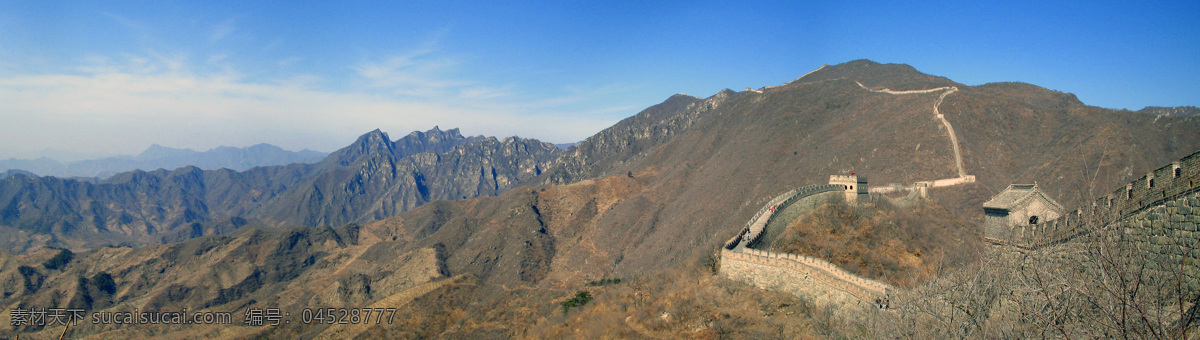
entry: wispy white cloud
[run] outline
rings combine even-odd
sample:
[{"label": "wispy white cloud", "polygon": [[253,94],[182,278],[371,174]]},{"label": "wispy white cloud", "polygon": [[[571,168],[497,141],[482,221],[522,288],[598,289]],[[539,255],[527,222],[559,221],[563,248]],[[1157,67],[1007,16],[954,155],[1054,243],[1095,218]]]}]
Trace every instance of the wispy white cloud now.
[{"label": "wispy white cloud", "polygon": [[106,12],[102,12],[101,14],[113,20],[115,23],[128,29],[140,40],[145,41],[149,40],[152,36],[150,27],[141,22],[134,20],[118,14]]},{"label": "wispy white cloud", "polygon": [[466,87],[461,89],[458,94],[459,98],[470,100],[479,100],[494,99],[508,97],[512,95],[508,89],[502,88],[497,88],[478,86],[480,87]]},{"label": "wispy white cloud", "polygon": [[433,48],[422,48],[404,54],[393,56],[382,61],[374,62],[364,62],[352,67],[358,75],[365,79],[370,87],[385,90],[397,95],[428,98],[445,96],[449,92],[459,88],[478,84],[472,81],[462,80],[453,78],[448,71],[459,64],[456,60],[447,57],[435,55]]},{"label": "wispy white cloud", "polygon": [[209,37],[209,43],[215,43],[220,41],[236,31],[238,29],[235,25],[237,19],[236,17],[225,20],[219,23],[214,26]]},{"label": "wispy white cloud", "polygon": [[229,57],[229,53],[220,53],[212,55],[211,55],[207,58],[206,63],[209,64],[216,64],[220,63],[225,60]]},{"label": "wispy white cloud", "polygon": [[[201,149],[224,145],[246,145],[267,142],[294,149],[307,148],[329,151],[347,144],[357,135],[378,127],[396,134],[427,129],[435,125],[460,127],[468,134],[533,136],[551,141],[577,140],[612,123],[611,119],[539,114],[526,106],[504,101],[512,89],[487,86],[481,82],[448,78],[437,72],[455,64],[421,59],[428,53],[391,58],[381,63],[360,65],[355,71],[374,86],[391,88],[386,93],[320,89],[321,77],[301,74],[267,80],[248,81],[232,71],[202,74],[193,71],[184,53],[150,53],[146,55],[86,56],[77,71],[84,74],[35,74],[0,77],[0,122],[0,157],[45,148],[111,153],[137,153],[152,143]],[[395,93],[421,96],[419,101]],[[208,59],[219,61],[225,59],[218,55]]]},{"label": "wispy white cloud", "polygon": [[[438,43],[445,30],[433,33],[412,49],[377,58],[367,57],[344,74],[330,73],[310,74],[298,66],[307,63],[305,56],[283,56],[259,65],[277,69],[263,71],[248,67],[250,77],[240,73],[236,51],[204,50],[177,51],[148,43],[133,52],[91,53],[75,59],[76,64],[59,68],[65,72],[0,73],[0,138],[0,159],[48,148],[106,154],[135,154],[152,144],[207,149],[221,145],[249,145],[265,142],[293,149],[305,148],[330,151],[348,144],[361,133],[379,128],[397,135],[438,126],[462,128],[465,134],[532,137],[554,142],[577,141],[617,121],[612,112],[630,109],[625,104],[597,103],[603,97],[633,88],[620,85],[574,86],[549,95],[515,84],[477,78],[464,63],[472,58],[443,51]],[[213,26],[209,41],[215,43],[239,34],[236,17]],[[146,38],[151,32],[145,25],[113,13],[106,16]],[[263,50],[276,49],[285,42],[273,40]]]},{"label": "wispy white cloud", "polygon": [[278,61],[277,66],[280,68],[288,68],[305,59],[298,57],[292,56],[294,57],[288,57]]}]

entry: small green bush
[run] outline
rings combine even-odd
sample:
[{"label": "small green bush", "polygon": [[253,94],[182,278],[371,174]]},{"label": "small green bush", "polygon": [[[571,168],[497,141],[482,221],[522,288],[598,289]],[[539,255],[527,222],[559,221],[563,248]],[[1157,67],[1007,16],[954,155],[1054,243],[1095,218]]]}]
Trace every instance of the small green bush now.
[{"label": "small green bush", "polygon": [[111,294],[115,293],[116,287],[115,282],[110,274],[105,272],[101,272],[93,276],[90,280],[91,285],[92,285],[101,291]]},{"label": "small green bush", "polygon": [[73,253],[69,250],[65,249],[61,249],[60,252],[53,257],[42,264],[46,269],[55,270],[65,267],[73,258]]},{"label": "small green bush", "polygon": [[588,286],[602,286],[621,283],[621,279],[619,278],[614,278],[612,279],[604,279],[593,281],[587,283]]},{"label": "small green bush", "polygon": [[566,301],[560,303],[563,309],[563,313],[566,314],[570,308],[583,306],[592,300],[591,294],[586,291],[577,291],[576,295],[572,298]]}]

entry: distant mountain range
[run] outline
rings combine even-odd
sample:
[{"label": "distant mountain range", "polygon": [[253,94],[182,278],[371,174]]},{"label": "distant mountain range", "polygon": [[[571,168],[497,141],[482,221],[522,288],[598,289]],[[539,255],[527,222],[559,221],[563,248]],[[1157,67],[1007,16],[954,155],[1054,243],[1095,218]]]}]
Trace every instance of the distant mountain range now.
[{"label": "distant mountain range", "polygon": [[[552,144],[522,138],[463,137],[456,128],[446,131],[435,129],[413,133],[393,142],[379,129],[363,135],[356,142],[329,155],[319,162],[255,167],[241,172],[230,169],[205,170],[193,165],[167,170],[121,172],[104,180],[31,176],[27,173],[13,172],[0,180],[0,249],[16,251],[47,246],[76,248],[115,244],[139,245],[178,241],[203,235],[224,233],[249,223],[271,226],[311,226],[369,222],[395,215],[430,201],[493,196],[540,174],[562,151]],[[169,159],[175,152],[159,146],[142,154],[147,159]]]},{"label": "distant mountain range", "polygon": [[328,154],[310,150],[290,151],[265,143],[242,148],[223,146],[202,152],[189,149],[181,149],[166,147],[155,144],[137,156],[123,156],[66,162],[60,162],[49,158],[0,160],[0,171],[16,169],[30,172],[42,176],[69,177],[95,177],[104,178],[118,173],[137,170],[173,169],[189,165],[210,170],[225,168],[237,171],[241,171],[259,166],[282,165],[294,163],[313,163],[321,160]]},{"label": "distant mountain range", "polygon": [[[154,146],[137,157],[71,163],[73,168],[99,170],[102,164],[154,164],[159,170],[122,172],[106,179],[38,177],[14,170],[0,176],[0,237],[0,249],[18,252],[46,246],[84,248],[107,244],[153,244],[227,232],[248,224],[276,227],[333,226],[386,219],[429,202],[496,195],[523,184],[567,184],[608,175],[663,171],[674,179],[661,191],[684,201],[660,201],[652,230],[679,228],[695,220],[720,221],[743,214],[727,212],[758,207],[746,199],[775,194],[797,186],[824,182],[831,173],[869,173],[873,186],[956,177],[955,160],[948,135],[933,113],[936,88],[959,89],[941,104],[942,113],[956,127],[967,173],[977,176],[978,183],[942,190],[935,198],[961,216],[971,216],[991,193],[1013,182],[1040,182],[1054,198],[1069,206],[1138,176],[1145,169],[1200,147],[1197,117],[1188,108],[1143,110],[1160,116],[1085,106],[1073,95],[1018,82],[969,86],[921,73],[907,65],[885,65],[862,60],[823,68],[785,85],[737,92],[726,89],[708,98],[677,94],[574,145],[556,145],[532,139],[462,136],[458,129],[418,131],[394,141],[377,129],[314,163],[288,162],[318,153],[290,153],[265,144],[247,148],[218,148],[205,153]],[[708,210],[677,215],[696,202],[708,202]],[[623,225],[638,225],[641,212],[620,216]],[[684,229],[669,236],[673,240],[704,229]],[[729,195],[745,188],[757,188],[752,196]],[[291,165],[249,167],[265,160]],[[654,258],[663,254],[649,253],[626,260]],[[913,95],[886,93],[917,90]],[[705,176],[687,175],[704,168]]]},{"label": "distant mountain range", "polygon": [[[184,169],[121,173],[98,183],[14,174],[0,181],[0,243],[0,248],[19,252],[52,246],[78,250],[43,249],[16,254],[0,251],[0,304],[8,306],[62,306],[92,310],[221,310],[240,316],[257,307],[295,311],[316,306],[399,307],[397,323],[353,325],[293,322],[275,327],[80,324],[69,329],[71,336],[138,338],[165,337],[561,338],[545,324],[575,328],[604,327],[628,337],[651,337],[671,321],[680,328],[709,323],[723,329],[766,319],[763,306],[781,306],[781,295],[739,288],[714,279],[715,252],[773,197],[793,188],[827,182],[830,174],[868,174],[871,186],[949,178],[959,174],[948,124],[953,124],[966,173],[978,181],[929,190],[930,200],[968,221],[982,219],[981,203],[1011,183],[1036,183],[1070,210],[1200,148],[1200,116],[1156,115],[1086,106],[1073,95],[1023,83],[997,83],[969,86],[919,72],[910,66],[860,60],[824,67],[783,85],[736,92],[728,89],[707,98],[677,94],[564,150],[550,144],[523,138],[463,137],[457,130],[414,132],[394,141],[381,131],[372,131],[317,163],[261,167],[245,171]],[[953,261],[944,248],[981,248],[979,223],[939,222],[959,227],[943,235],[912,235],[918,238],[950,241],[921,250],[929,261]],[[582,312],[565,312],[571,295],[591,291],[597,301]],[[733,296],[739,301],[703,314],[693,301]],[[41,337],[59,336],[60,328],[30,326],[14,330]],[[628,283],[605,287],[582,287],[603,278],[626,278]],[[94,246],[115,243],[146,244],[180,242],[135,248]],[[732,337],[770,337],[757,330]],[[678,287],[678,295],[664,293],[659,287]],[[781,308],[769,320],[785,318]],[[607,316],[601,308],[620,311]]]}]

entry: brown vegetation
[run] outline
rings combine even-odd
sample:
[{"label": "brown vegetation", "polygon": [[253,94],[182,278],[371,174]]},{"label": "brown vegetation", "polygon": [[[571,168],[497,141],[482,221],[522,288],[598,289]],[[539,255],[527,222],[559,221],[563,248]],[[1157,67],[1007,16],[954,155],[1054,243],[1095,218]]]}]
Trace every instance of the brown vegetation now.
[{"label": "brown vegetation", "polygon": [[[252,229],[224,236],[206,236],[171,245],[83,250],[54,270],[41,265],[60,252],[48,250],[19,255],[0,254],[0,305],[50,307],[91,300],[93,310],[215,310],[241,313],[251,307],[280,307],[294,312],[307,307],[350,307],[385,303],[402,311],[395,323],[360,329],[332,329],[331,333],[386,338],[736,337],[741,338],[867,337],[922,338],[1077,336],[1075,331],[1054,333],[1055,320],[1091,321],[1071,313],[1089,307],[1058,288],[1079,287],[1094,276],[1067,277],[1074,281],[1011,281],[1014,274],[1048,263],[1040,257],[1002,263],[991,254],[979,258],[979,227],[965,221],[979,215],[979,202],[1011,181],[1038,182],[1065,195],[1082,190],[1083,179],[1116,186],[1114,179],[1175,158],[1176,148],[1197,149],[1199,119],[1172,117],[1153,119],[1098,108],[1060,107],[1024,97],[1046,90],[1026,87],[966,87],[947,98],[941,110],[960,133],[967,171],[980,177],[979,184],[932,190],[933,200],[902,208],[882,202],[860,208],[832,203],[796,220],[777,243],[781,250],[824,258],[854,272],[918,290],[926,300],[897,301],[897,319],[870,319],[864,326],[836,318],[790,294],[766,291],[711,275],[718,264],[710,255],[772,197],[789,189],[826,181],[831,173],[868,172],[877,183],[907,183],[955,174],[948,141],[929,111],[936,95],[897,96],[863,91],[854,81],[863,76],[865,85],[903,90],[958,84],[901,70],[875,73],[876,65],[861,62],[814,73],[822,81],[798,82],[757,92],[725,92],[709,100],[681,98],[609,130],[608,137],[580,144],[576,171],[567,185],[516,188],[494,197],[456,201],[434,201],[400,215],[361,227],[277,229]],[[283,328],[122,325],[82,325],[67,336],[95,335],[105,337],[311,337],[327,329],[295,323]],[[569,300],[584,290],[593,300],[562,314],[561,303]],[[59,329],[20,329],[23,335],[47,337]],[[614,276],[622,282],[590,287],[586,283]],[[345,205],[312,200],[323,209],[340,210]],[[1046,273],[1070,273],[1070,261]],[[919,284],[945,272],[951,276]],[[650,125],[659,119],[679,124]],[[1120,332],[1090,333],[1120,337]]]},{"label": "brown vegetation", "polygon": [[851,206],[840,200],[832,200],[795,219],[768,248],[773,250],[822,258],[851,272],[862,276],[882,280],[899,287],[912,287],[941,274],[947,268],[958,266],[975,259],[981,246],[976,228],[956,217],[933,201],[924,200],[908,208],[897,207],[885,198],[870,204]]},{"label": "brown vegetation", "polygon": [[659,275],[628,279],[619,284],[601,287],[588,287],[595,299],[584,307],[572,310],[565,318],[552,320],[539,324],[526,335],[533,338],[685,338],[708,339],[743,338],[770,339],[801,339],[835,335],[826,331],[823,323],[831,322],[829,312],[816,309],[806,302],[791,294],[766,291],[741,283],[727,280],[706,272],[677,270]]},{"label": "brown vegetation", "polygon": [[1050,338],[1193,339],[1200,335],[1197,314],[1200,292],[1186,284],[1181,264],[1163,263],[1167,270],[1153,270],[1154,262],[1162,262],[1163,258],[1145,251],[1130,242],[1121,241],[1119,230],[1103,229],[1087,235],[1085,239],[1036,250],[1025,250],[1013,247],[991,246],[980,260],[962,267],[917,288],[903,292],[897,299],[895,313],[881,315],[875,320],[851,322],[842,325],[843,329],[867,329],[867,337],[884,338]]}]

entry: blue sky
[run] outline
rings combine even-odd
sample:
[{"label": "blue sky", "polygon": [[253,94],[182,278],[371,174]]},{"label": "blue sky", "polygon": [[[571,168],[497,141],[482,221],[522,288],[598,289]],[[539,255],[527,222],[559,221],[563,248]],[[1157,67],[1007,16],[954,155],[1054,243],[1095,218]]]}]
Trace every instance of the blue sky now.
[{"label": "blue sky", "polygon": [[1075,94],[1087,104],[1111,108],[1198,105],[1200,90],[1200,6],[1195,2],[999,2],[969,6],[958,2],[681,2],[515,3],[439,1],[427,2],[181,2],[0,2],[0,158],[38,156],[47,148],[85,154],[134,154],[153,144],[204,150],[221,145],[244,146],[265,142],[291,149],[334,150],[377,127],[397,138],[413,130],[460,127],[464,134],[532,137],[552,142],[577,141],[678,92],[707,97],[725,88],[740,90],[784,83],[822,65],[866,58],[885,63],[906,63],[921,71],[971,85],[1000,81],[1021,81]]}]

